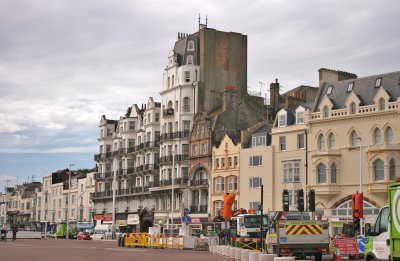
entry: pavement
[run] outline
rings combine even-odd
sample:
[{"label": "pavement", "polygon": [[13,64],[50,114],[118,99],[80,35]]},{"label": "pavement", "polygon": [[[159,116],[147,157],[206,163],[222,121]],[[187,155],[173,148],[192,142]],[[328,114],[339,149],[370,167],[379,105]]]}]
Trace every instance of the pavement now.
[{"label": "pavement", "polygon": [[92,240],[84,241],[80,240],[52,239],[47,239],[43,240],[37,239],[18,239],[15,241],[10,240],[4,241],[0,241],[0,260],[21,261],[19,260],[36,261],[50,260],[59,261],[96,261],[143,260],[149,260],[198,261],[207,261],[214,260],[219,261],[228,259],[203,251],[168,249],[136,248],[130,248],[118,247],[116,240],[102,240],[96,241]]}]

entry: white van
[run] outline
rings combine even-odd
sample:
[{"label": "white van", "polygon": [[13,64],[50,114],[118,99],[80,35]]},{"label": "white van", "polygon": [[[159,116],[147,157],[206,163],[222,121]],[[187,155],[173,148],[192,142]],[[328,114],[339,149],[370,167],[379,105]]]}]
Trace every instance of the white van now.
[{"label": "white van", "polygon": [[[92,240],[112,239],[112,225],[110,224],[99,224],[94,227],[94,232],[92,236]],[[116,232],[116,237],[117,239],[120,234],[119,229],[117,227]]]}]

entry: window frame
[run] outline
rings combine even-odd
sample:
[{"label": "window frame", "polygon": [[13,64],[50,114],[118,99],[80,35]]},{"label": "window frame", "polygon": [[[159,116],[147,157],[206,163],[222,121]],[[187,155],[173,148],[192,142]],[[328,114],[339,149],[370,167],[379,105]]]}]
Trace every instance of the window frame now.
[{"label": "window frame", "polygon": [[301,160],[293,160],[289,161],[284,161],[282,162],[283,166],[282,169],[283,173],[283,183],[300,183],[301,173]]},{"label": "window frame", "polygon": [[305,149],[305,134],[303,133],[299,133],[301,134],[297,134],[297,141],[298,149]]},{"label": "window frame", "polygon": [[[249,167],[258,167],[263,166],[262,163],[262,155],[254,155],[249,157]],[[256,160],[257,159],[259,160]]]},{"label": "window frame", "polygon": [[[384,161],[382,159],[378,158],[373,163],[373,167],[374,181],[376,181],[380,182],[385,180],[385,174],[384,165]],[[378,165],[379,162],[379,167]],[[379,174],[379,179],[378,177]]]},{"label": "window frame", "polygon": [[331,149],[335,149],[336,145],[336,139],[334,133],[330,133],[328,136],[328,148]]},{"label": "window frame", "polygon": [[387,127],[385,131],[385,142],[388,144],[392,144],[393,142],[393,129],[391,127]]},{"label": "window frame", "polygon": [[379,78],[376,78],[375,84],[375,88],[379,88],[381,85],[382,81],[382,77],[377,77]]},{"label": "window frame", "polygon": [[190,112],[191,110],[191,105],[190,107],[191,103],[190,105],[191,102],[189,97],[184,97],[183,100],[183,104],[182,111],[185,112]]},{"label": "window frame", "polygon": [[[261,188],[262,182],[262,177],[250,177],[249,180],[249,188]],[[258,183],[258,187],[257,185]]]},{"label": "window frame", "polygon": [[356,105],[353,101],[350,105],[350,113],[351,115],[356,114],[357,108],[356,110]]},{"label": "window frame", "polygon": [[[319,163],[317,167],[317,184],[326,184],[327,182],[327,169],[325,164],[323,163]],[[320,172],[323,170],[325,172]]]},{"label": "window frame", "polygon": [[330,167],[330,183],[333,184],[337,184],[337,167],[335,163],[332,163]]},{"label": "window frame", "polygon": [[349,92],[353,91],[355,83],[354,82],[350,82],[348,85],[347,90],[347,92]]},{"label": "window frame", "polygon": [[373,139],[374,145],[382,144],[382,139],[381,130],[379,128],[375,128],[375,129],[373,133]]},{"label": "window frame", "polygon": [[333,86],[331,85],[332,86],[328,86],[327,91],[326,95],[327,94],[328,95],[332,94]]},{"label": "window frame", "polygon": [[296,112],[296,125],[300,125],[304,124],[304,116],[305,112],[303,111],[298,111],[300,112]]},{"label": "window frame", "polygon": [[279,136],[279,147],[280,151],[285,151],[286,149],[286,136]]}]

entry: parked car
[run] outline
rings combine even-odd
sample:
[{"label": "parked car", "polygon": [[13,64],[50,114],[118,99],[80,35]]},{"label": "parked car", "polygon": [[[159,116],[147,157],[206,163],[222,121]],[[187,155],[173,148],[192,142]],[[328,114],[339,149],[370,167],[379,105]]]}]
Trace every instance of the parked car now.
[{"label": "parked car", "polygon": [[92,239],[90,234],[87,232],[79,232],[76,237],[78,241],[79,240],[90,240]]}]

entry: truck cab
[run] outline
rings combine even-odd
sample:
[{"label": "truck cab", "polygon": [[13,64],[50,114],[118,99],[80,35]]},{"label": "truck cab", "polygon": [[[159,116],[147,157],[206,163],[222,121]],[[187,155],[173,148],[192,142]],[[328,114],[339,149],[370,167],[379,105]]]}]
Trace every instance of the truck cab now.
[{"label": "truck cab", "polygon": [[[238,237],[245,238],[260,238],[261,220],[261,216],[258,214],[240,214],[240,215],[233,217],[232,216],[232,220],[236,225],[236,232]],[[264,234],[265,234],[268,228],[268,219],[267,215],[263,215],[263,226]]]},{"label": "truck cab", "polygon": [[365,252],[364,251],[366,261],[389,260],[389,234],[390,230],[389,221],[389,205],[385,205],[380,211],[372,229],[371,225],[367,223],[365,226],[366,233],[368,237],[368,243],[367,241]]}]

